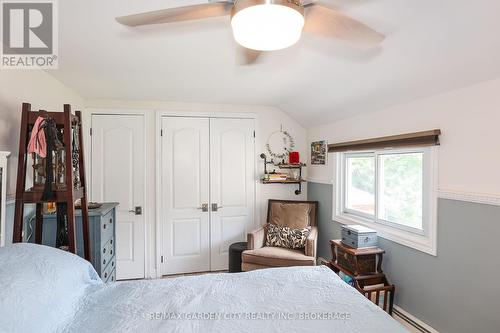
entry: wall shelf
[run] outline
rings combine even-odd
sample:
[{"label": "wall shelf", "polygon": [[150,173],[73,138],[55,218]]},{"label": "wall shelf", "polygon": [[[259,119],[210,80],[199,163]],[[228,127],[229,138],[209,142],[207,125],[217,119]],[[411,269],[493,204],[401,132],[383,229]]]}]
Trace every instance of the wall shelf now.
[{"label": "wall shelf", "polygon": [[[260,156],[263,160],[264,164],[264,176],[261,180],[261,184],[298,184],[298,189],[294,191],[296,195],[301,194],[302,188],[302,183],[306,181],[302,177],[302,168],[307,165],[304,163],[298,163],[294,164],[286,163],[281,163],[275,164],[272,160],[268,161],[265,154],[261,154]],[[294,175],[294,176],[288,179],[282,179],[272,180],[268,179],[270,174],[274,174],[276,172],[268,173],[267,170],[267,165],[272,165],[279,169],[295,169],[299,171],[298,175]],[[299,178],[297,179],[290,179],[292,178]]]},{"label": "wall shelf", "polygon": [[291,180],[293,179],[287,180],[264,180],[264,179],[260,181],[264,184],[299,184],[303,182],[307,182],[304,180]]},{"label": "wall shelf", "polygon": [[281,163],[276,165],[275,166],[281,169],[301,169],[301,168],[306,166],[306,164],[305,163],[291,164],[285,164]]},{"label": "wall shelf", "polygon": [[285,180],[270,180],[262,179],[261,182],[263,184],[298,184],[298,188],[299,189],[295,190],[295,194],[297,195],[301,194],[302,188],[302,183],[307,181],[302,179],[298,180],[287,179]]}]

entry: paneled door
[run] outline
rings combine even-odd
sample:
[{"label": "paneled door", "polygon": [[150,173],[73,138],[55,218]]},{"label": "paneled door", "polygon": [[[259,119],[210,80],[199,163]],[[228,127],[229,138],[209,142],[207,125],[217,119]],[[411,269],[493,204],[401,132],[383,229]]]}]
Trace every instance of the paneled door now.
[{"label": "paneled door", "polygon": [[244,119],[177,117],[162,117],[161,159],[160,211],[163,240],[162,263],[162,275],[195,272],[225,270],[228,266],[228,248],[231,243],[246,240],[246,233],[254,226],[254,189],[255,185],[254,164],[254,120]]},{"label": "paneled door", "polygon": [[143,115],[110,115],[92,114],[92,131],[91,142],[92,146],[91,181],[92,200],[99,202],[119,202],[116,213],[116,233],[117,279],[132,279],[145,278],[145,227],[142,212],[145,202],[145,121]]},{"label": "paneled door", "polygon": [[210,267],[209,200],[209,118],[162,117],[162,124],[160,185],[161,183],[161,225],[163,230],[162,275],[192,272],[210,271]]},{"label": "paneled door", "polygon": [[255,185],[254,162],[254,121],[250,119],[239,119],[211,118],[210,123],[210,192],[211,210],[211,271],[226,270],[228,266],[228,246],[235,242],[246,241],[247,232],[254,228],[254,191]]}]

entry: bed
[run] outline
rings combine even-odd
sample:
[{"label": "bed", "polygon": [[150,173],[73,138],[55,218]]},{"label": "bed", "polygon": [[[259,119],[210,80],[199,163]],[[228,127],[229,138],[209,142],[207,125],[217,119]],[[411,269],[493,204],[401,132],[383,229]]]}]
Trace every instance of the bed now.
[{"label": "bed", "polygon": [[0,332],[220,332],[407,332],[402,326],[324,266],[308,267],[273,268],[233,274],[226,273],[153,280],[131,281],[103,284],[90,264],[76,255],[44,246],[29,244],[17,244],[0,249]]}]

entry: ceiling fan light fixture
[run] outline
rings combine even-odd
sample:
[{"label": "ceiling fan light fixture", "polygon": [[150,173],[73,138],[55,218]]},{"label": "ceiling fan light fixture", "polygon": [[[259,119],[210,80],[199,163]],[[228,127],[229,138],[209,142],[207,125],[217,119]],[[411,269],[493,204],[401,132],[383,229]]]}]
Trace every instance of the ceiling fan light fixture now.
[{"label": "ceiling fan light fixture", "polygon": [[304,10],[300,2],[291,0],[237,0],[233,7],[231,15],[231,24],[235,40],[241,45],[250,49],[262,51],[270,51],[282,49],[289,47],[296,43],[300,39],[304,23]]}]

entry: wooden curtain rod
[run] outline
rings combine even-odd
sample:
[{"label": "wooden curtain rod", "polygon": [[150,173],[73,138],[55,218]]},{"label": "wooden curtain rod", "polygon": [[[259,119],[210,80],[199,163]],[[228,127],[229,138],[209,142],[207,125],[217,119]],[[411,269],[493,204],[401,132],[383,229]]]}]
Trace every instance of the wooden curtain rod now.
[{"label": "wooden curtain rod", "polygon": [[435,129],[426,131],[404,134],[383,137],[360,140],[329,144],[328,147],[328,152],[337,152],[357,150],[377,149],[397,147],[426,146],[439,145],[439,136],[441,133],[441,129]]}]

